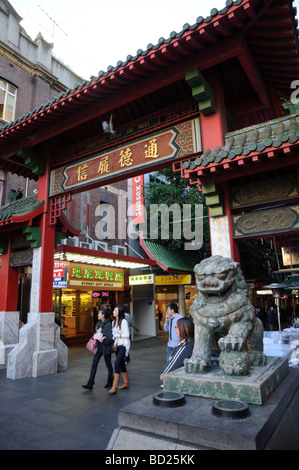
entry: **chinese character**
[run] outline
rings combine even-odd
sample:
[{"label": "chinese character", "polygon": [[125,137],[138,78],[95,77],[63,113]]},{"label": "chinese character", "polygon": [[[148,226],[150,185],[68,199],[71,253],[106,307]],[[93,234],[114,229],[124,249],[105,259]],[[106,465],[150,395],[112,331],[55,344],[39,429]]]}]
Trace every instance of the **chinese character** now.
[{"label": "chinese character", "polygon": [[150,139],[150,145],[148,146],[147,144],[144,146],[146,150],[145,151],[145,158],[155,158],[159,157],[158,150],[157,146],[156,139],[152,139],[151,141]]},{"label": "chinese character", "polygon": [[95,278],[98,279],[104,280],[104,274],[103,270],[96,270],[95,274]]},{"label": "chinese character", "polygon": [[109,173],[110,172],[109,167],[109,156],[105,156],[100,160],[99,167],[97,173],[101,173],[101,174],[105,173]]},{"label": "chinese character", "polygon": [[94,278],[93,273],[93,269],[87,268],[89,269],[85,269],[85,273],[84,278],[88,279],[92,279]]},{"label": "chinese character", "polygon": [[115,275],[115,281],[122,281],[123,279],[123,273],[117,272]]},{"label": "chinese character", "polygon": [[78,177],[78,181],[82,181],[86,179],[87,177],[87,170],[88,166],[89,165],[85,164],[81,167],[80,165],[77,171]]},{"label": "chinese character", "polygon": [[109,271],[108,270],[105,274],[107,280],[109,280],[113,281],[114,279],[114,273]]},{"label": "chinese character", "polygon": [[71,269],[73,269],[72,277],[73,275],[73,277],[82,278],[81,272],[81,268],[79,267],[75,267]]},{"label": "chinese character", "polygon": [[127,166],[131,166],[133,164],[132,153],[130,148],[128,148],[124,151],[123,149],[120,153],[120,158],[119,162],[121,165],[121,167]]}]

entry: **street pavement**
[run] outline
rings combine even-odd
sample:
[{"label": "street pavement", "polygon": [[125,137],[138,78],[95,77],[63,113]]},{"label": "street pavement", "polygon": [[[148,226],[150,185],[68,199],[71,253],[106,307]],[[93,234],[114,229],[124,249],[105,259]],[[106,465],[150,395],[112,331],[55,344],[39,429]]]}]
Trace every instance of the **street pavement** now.
[{"label": "street pavement", "polygon": [[69,347],[68,370],[57,374],[43,377],[12,380],[6,378],[6,370],[0,370],[0,450],[101,450],[106,449],[113,431],[118,425],[118,411],[122,408],[160,390],[160,381],[159,376],[165,362],[166,334],[162,335],[133,342],[131,350],[131,360],[128,365],[128,369],[131,385],[129,389],[120,390],[116,395],[110,395],[104,387],[107,377],[107,370],[102,356],[99,364],[93,391],[86,391],[82,387],[88,380],[92,357],[85,347]]}]

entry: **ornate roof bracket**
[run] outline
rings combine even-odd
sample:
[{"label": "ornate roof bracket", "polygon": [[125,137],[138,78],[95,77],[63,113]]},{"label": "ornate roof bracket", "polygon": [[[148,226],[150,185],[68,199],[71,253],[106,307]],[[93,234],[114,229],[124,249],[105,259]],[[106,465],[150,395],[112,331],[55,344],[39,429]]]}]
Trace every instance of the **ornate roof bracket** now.
[{"label": "ornate roof bracket", "polygon": [[206,204],[209,208],[209,213],[211,217],[216,217],[224,215],[224,207],[221,189],[214,183],[210,183],[208,184],[203,184],[202,187],[202,193],[205,198],[206,202]]},{"label": "ornate roof bracket", "polygon": [[33,174],[40,175],[38,176],[45,174],[46,165],[45,162],[40,155],[30,150],[25,148],[21,148],[17,153],[17,155],[25,160],[25,164],[32,168],[32,169]]},{"label": "ornate roof bracket", "polygon": [[192,89],[192,94],[195,99],[198,103],[199,110],[204,116],[208,116],[216,112],[216,107],[213,92],[211,88],[197,68],[185,73],[185,78],[187,83]]},{"label": "ornate roof bracket", "polygon": [[30,241],[30,244],[31,248],[39,248],[41,245],[41,229],[36,227],[28,226],[27,226],[23,228],[22,231],[26,236],[27,241]]}]

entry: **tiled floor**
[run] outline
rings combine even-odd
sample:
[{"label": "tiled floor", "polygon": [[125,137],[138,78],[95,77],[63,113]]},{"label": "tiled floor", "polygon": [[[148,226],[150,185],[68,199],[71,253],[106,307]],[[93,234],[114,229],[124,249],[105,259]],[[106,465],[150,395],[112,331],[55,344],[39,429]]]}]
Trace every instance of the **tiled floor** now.
[{"label": "tiled floor", "polygon": [[94,391],[86,391],[81,387],[88,379],[92,357],[86,354],[85,347],[77,347],[69,348],[69,366],[67,371],[50,376],[15,380],[7,379],[5,370],[0,370],[0,450],[7,450],[15,449],[22,450],[90,450],[105,449],[109,441],[113,431],[118,425],[118,410],[123,407],[156,392],[160,387],[159,376],[165,362],[165,351],[167,336],[163,335],[156,337],[133,342],[131,353],[132,359],[128,365],[128,369],[131,385],[129,389],[121,390],[115,395],[110,395],[104,387],[107,376],[106,368],[102,357],[98,369]]}]

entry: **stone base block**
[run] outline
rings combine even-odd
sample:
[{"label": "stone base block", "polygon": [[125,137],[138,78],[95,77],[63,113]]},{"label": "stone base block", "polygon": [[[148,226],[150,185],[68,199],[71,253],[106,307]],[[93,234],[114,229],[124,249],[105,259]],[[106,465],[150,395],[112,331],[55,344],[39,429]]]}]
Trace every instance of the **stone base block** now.
[{"label": "stone base block", "polygon": [[68,363],[68,350],[66,346],[60,339],[60,329],[54,322],[54,315],[51,311],[50,313],[43,313],[30,316],[31,320],[20,329],[20,342],[12,348],[7,356],[7,378],[14,379],[18,379],[28,377],[37,377],[47,375],[51,375],[67,369]]},{"label": "stone base block", "polygon": [[36,377],[54,374],[57,373],[57,363],[58,355],[57,350],[54,349],[46,351],[38,351],[34,352],[33,357],[33,364],[32,377]]},{"label": "stone base block", "polygon": [[7,378],[14,379],[18,379],[32,376],[32,356],[36,348],[36,341],[37,327],[36,323],[28,323],[22,327],[20,331],[20,341],[7,356]]},{"label": "stone base block", "polygon": [[59,372],[67,370],[68,366],[68,349],[64,342],[60,339],[60,329],[61,328],[56,325],[55,326],[55,333],[54,346],[58,353],[57,373],[58,372]]},{"label": "stone base block", "polygon": [[2,311],[0,314],[0,339],[6,344],[14,344],[18,342],[19,338],[19,324],[20,312],[10,312]]},{"label": "stone base block", "polygon": [[8,344],[4,345],[4,344],[0,339],[0,369],[6,369],[7,365],[7,359],[9,354],[13,349],[16,345],[14,344]]},{"label": "stone base block", "polygon": [[199,374],[186,374],[184,367],[165,375],[163,379],[164,391],[180,392],[188,395],[219,399],[233,399],[260,405],[264,403],[286,375],[289,367],[287,358],[271,357],[267,357],[267,365],[260,367],[254,367],[250,370],[250,374],[246,376],[231,376],[225,375],[219,366],[214,366],[210,372]]}]

